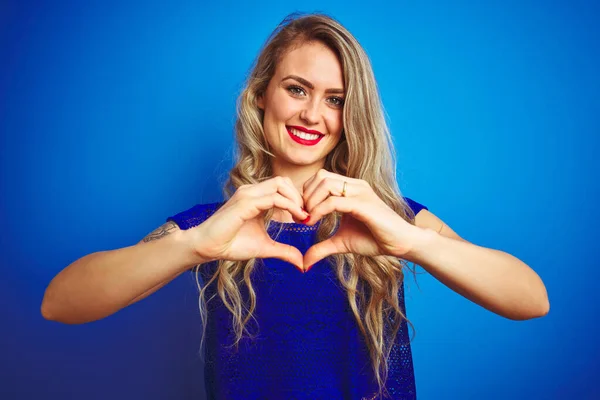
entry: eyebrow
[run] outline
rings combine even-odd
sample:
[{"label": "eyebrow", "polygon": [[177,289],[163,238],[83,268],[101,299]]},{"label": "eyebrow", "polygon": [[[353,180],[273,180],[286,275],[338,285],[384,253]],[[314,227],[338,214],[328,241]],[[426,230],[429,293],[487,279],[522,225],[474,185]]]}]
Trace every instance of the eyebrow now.
[{"label": "eyebrow", "polygon": [[[282,82],[289,79],[293,79],[306,86],[311,89],[314,89],[314,85],[310,82],[307,80],[299,76],[295,75],[288,75],[282,79]],[[332,88],[325,90],[325,94],[326,93],[344,94],[344,89],[335,88]]]}]

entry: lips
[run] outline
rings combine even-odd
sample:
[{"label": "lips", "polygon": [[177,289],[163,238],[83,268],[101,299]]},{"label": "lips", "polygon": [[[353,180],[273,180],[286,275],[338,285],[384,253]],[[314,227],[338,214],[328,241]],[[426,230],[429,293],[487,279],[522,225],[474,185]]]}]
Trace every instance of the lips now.
[{"label": "lips", "polygon": [[[315,145],[320,142],[324,135],[317,131],[309,130],[305,128],[301,127],[293,126],[286,126],[286,129],[291,138],[296,142],[303,145],[311,146]],[[310,136],[317,135],[319,136],[313,139],[307,137],[303,138],[298,136],[294,133],[300,133],[300,134],[304,133]]]},{"label": "lips", "polygon": [[299,131],[311,134],[323,135],[320,131],[308,129],[301,126],[285,126],[288,128],[294,129]]}]

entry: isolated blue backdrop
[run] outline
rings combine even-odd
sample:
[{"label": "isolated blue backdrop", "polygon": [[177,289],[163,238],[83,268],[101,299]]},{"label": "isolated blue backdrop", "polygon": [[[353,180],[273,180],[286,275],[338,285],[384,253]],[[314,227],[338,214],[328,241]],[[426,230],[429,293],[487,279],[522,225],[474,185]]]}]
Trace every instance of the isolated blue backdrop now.
[{"label": "isolated blue backdrop", "polygon": [[202,370],[197,355],[200,330],[195,289],[189,275],[179,278],[150,297],[101,321],[71,327],[42,319],[39,309],[46,285],[62,268],[88,253],[133,245],[173,214],[199,203],[220,200],[220,180],[231,164],[235,99],[258,49],[277,23],[290,11],[324,11],[339,19],[363,44],[371,58],[397,148],[399,181],[403,194],[427,205],[463,237],[477,244],[507,251],[529,264],[546,281],[552,309],[545,318],[521,322],[510,321],[480,308],[425,274],[407,282],[407,314],[418,330],[413,349],[419,399],[585,399],[598,398],[599,306],[597,247],[599,169],[599,11],[592,2],[455,1],[402,1],[355,6],[347,2],[279,2],[202,4],[198,1],[141,2],[93,1],[32,2],[4,0],[0,5],[0,146],[1,266],[0,398],[5,399],[133,399],[202,398]]}]

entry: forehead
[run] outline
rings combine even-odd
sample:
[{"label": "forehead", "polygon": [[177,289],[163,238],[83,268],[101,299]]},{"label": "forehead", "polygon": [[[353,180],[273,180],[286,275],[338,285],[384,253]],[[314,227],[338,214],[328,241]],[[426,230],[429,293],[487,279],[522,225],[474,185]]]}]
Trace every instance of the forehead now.
[{"label": "forehead", "polygon": [[335,53],[325,45],[319,42],[307,42],[285,53],[277,65],[276,72],[280,79],[288,75],[297,75],[308,80],[317,88],[343,88],[344,84],[343,73],[341,65]]}]

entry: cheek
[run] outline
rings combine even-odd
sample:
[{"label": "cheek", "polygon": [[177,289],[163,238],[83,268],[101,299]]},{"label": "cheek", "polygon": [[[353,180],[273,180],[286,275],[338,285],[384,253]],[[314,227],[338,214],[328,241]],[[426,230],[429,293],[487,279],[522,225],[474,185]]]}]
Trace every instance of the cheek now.
[{"label": "cheek", "polygon": [[299,112],[299,108],[298,103],[300,102],[294,101],[291,97],[284,94],[278,93],[273,96],[268,106],[272,119],[279,121],[287,121]]},{"label": "cheek", "polygon": [[336,112],[330,115],[328,119],[328,130],[331,132],[335,132],[335,136],[341,137],[341,132],[343,129],[342,111],[336,111]]}]

